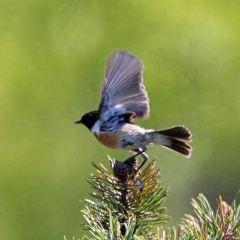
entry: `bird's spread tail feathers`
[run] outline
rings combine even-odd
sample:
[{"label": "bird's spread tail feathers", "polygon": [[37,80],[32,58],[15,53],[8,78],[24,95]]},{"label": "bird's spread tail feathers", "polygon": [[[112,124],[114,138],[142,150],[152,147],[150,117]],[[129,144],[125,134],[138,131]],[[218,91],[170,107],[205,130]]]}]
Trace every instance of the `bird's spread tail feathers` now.
[{"label": "bird's spread tail feathers", "polygon": [[152,131],[153,141],[154,144],[159,144],[167,148],[177,152],[187,157],[190,157],[192,149],[185,141],[191,141],[192,136],[190,132],[186,127],[182,126],[177,126],[168,129],[156,131]]}]

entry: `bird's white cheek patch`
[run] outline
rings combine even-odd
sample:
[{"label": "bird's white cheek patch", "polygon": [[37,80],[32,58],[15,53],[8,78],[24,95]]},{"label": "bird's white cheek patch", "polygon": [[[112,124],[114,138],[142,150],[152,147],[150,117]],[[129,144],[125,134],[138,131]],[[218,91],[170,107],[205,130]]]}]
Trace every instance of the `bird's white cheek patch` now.
[{"label": "bird's white cheek patch", "polygon": [[99,121],[96,121],[94,125],[92,126],[91,131],[91,132],[96,134],[100,132],[100,125]]}]

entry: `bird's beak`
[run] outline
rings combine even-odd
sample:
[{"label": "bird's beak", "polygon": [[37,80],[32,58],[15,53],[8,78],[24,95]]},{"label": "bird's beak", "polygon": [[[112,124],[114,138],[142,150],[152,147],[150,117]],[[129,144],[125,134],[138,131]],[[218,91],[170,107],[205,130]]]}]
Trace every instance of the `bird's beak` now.
[{"label": "bird's beak", "polygon": [[75,124],[80,124],[81,122],[82,124],[81,119],[77,121],[76,120]]}]

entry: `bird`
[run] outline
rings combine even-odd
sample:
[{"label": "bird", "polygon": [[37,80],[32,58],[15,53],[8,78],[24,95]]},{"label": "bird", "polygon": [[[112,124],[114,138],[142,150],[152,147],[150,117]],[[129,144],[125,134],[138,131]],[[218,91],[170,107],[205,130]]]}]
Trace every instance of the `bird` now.
[{"label": "bird", "polygon": [[141,167],[147,160],[149,156],[145,153],[148,147],[152,145],[159,145],[165,148],[172,150],[185,156],[190,157],[192,149],[186,142],[192,141],[192,135],[188,128],[183,125],[179,125],[166,129],[160,130],[146,129],[134,123],[135,119],[144,119],[148,117],[150,112],[149,100],[147,92],[143,82],[143,77],[144,65],[136,56],[127,50],[116,50],[106,59],[106,65],[104,79],[101,86],[101,99],[98,109],[85,113],[76,123],[85,125],[94,135],[98,141],[107,147],[114,149],[128,150],[134,153],[134,157],[140,155],[144,158]]}]

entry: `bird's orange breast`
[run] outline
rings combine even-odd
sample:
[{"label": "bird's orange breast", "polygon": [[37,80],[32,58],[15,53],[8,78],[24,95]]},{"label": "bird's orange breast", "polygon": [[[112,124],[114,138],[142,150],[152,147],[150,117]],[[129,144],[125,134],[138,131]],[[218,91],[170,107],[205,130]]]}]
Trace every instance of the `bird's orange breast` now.
[{"label": "bird's orange breast", "polygon": [[98,140],[100,142],[104,145],[110,148],[114,148],[113,149],[117,147],[118,143],[118,137],[116,133],[100,133],[96,134],[96,133],[94,134],[95,136]]}]

